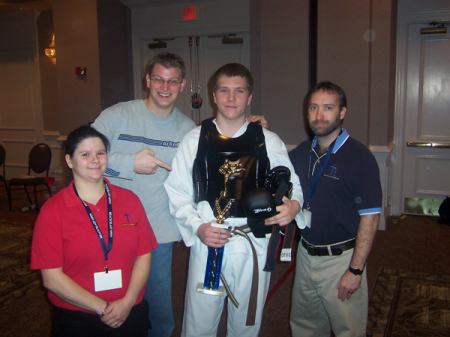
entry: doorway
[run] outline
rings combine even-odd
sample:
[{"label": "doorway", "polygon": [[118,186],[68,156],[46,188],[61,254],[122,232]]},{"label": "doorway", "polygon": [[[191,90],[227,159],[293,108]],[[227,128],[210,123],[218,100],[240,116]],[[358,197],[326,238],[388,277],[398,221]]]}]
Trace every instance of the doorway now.
[{"label": "doorway", "polygon": [[397,88],[396,118],[395,125],[396,163],[395,174],[393,184],[394,214],[408,213],[414,214],[437,215],[437,210],[442,200],[446,195],[450,195],[450,181],[448,177],[450,170],[450,60],[447,56],[450,52],[450,26],[447,33],[443,32],[439,34],[425,34],[423,29],[430,28],[430,21],[450,21],[450,12],[425,13],[418,15],[400,16],[399,21]]},{"label": "doorway", "polygon": [[[151,58],[157,53],[165,51],[172,52],[180,55],[184,59],[186,66],[186,85],[183,92],[176,101],[175,106],[183,112],[197,124],[206,119],[215,115],[215,106],[209,86],[209,81],[213,73],[224,64],[232,62],[240,63],[250,69],[250,38],[249,34],[239,34],[235,35],[212,35],[190,36],[168,38],[159,40],[155,39],[149,39],[142,42],[142,48],[141,63],[146,65]],[[143,79],[146,74],[143,66],[140,76],[137,80],[136,88],[142,88],[139,90],[140,98],[145,98],[146,94],[145,87]],[[247,112],[251,111],[249,105]]]}]

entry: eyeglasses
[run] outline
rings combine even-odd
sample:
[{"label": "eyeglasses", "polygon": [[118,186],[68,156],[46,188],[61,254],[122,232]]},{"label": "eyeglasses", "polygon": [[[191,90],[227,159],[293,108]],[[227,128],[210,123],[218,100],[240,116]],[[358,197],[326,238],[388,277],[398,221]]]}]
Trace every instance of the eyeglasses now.
[{"label": "eyeglasses", "polygon": [[161,78],[157,77],[153,78],[150,78],[151,81],[153,81],[159,85],[163,85],[167,82],[169,86],[177,86],[181,84],[183,82],[178,79],[175,79],[165,80]]}]

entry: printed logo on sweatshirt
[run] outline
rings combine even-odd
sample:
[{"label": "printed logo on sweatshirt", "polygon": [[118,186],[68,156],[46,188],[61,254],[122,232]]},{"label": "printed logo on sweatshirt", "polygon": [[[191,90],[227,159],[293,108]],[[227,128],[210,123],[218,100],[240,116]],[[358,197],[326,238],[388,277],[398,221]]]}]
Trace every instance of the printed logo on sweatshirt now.
[{"label": "printed logo on sweatshirt", "polygon": [[107,168],[105,171],[105,175],[117,177],[120,175],[120,172],[114,170],[110,168]]},{"label": "printed logo on sweatshirt", "polygon": [[160,140],[152,139],[140,136],[134,136],[126,134],[120,134],[118,138],[118,140],[133,142],[139,143],[143,143],[147,145],[158,146],[165,147],[178,148],[180,142],[176,142],[165,140]]}]

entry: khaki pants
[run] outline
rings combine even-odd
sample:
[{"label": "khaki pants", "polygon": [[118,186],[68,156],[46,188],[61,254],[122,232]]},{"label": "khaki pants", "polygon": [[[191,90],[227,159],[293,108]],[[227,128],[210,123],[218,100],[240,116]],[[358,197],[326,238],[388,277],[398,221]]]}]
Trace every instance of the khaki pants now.
[{"label": "khaki pants", "polygon": [[363,273],[361,286],[352,296],[350,300],[343,302],[337,298],[338,294],[338,285],[342,276],[348,268],[354,249],[346,250],[341,256],[310,256],[300,242],[297,254],[296,270],[294,283],[290,321],[292,336],[297,337],[305,337],[309,336],[320,337],[329,337],[332,329],[336,337],[366,336],[366,331],[368,311],[368,290],[366,272]]}]

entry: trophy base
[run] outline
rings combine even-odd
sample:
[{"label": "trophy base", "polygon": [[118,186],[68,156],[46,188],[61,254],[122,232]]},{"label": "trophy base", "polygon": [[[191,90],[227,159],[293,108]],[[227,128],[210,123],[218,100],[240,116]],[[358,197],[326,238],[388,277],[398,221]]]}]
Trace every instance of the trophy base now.
[{"label": "trophy base", "polygon": [[223,286],[219,286],[219,288],[218,290],[206,289],[204,287],[204,283],[200,283],[202,282],[198,283],[197,290],[198,293],[202,293],[211,295],[222,296],[225,294],[225,289]]}]

